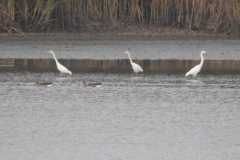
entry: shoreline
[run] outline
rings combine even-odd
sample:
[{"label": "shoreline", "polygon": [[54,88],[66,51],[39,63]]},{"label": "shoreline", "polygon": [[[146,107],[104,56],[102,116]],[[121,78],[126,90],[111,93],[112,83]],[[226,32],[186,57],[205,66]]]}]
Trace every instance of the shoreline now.
[{"label": "shoreline", "polygon": [[221,34],[208,34],[205,32],[195,32],[187,30],[181,30],[169,29],[164,32],[161,30],[145,30],[137,28],[136,30],[130,29],[121,30],[116,28],[112,29],[102,29],[100,30],[89,30],[84,33],[74,32],[61,32],[39,33],[28,33],[23,35],[15,34],[0,34],[0,45],[1,49],[0,56],[2,58],[40,59],[52,58],[52,56],[44,53],[47,51],[51,50],[55,52],[58,59],[123,59],[128,58],[121,53],[127,50],[130,52],[133,59],[173,59],[186,60],[188,59],[199,60],[200,51],[204,50],[210,53],[205,59],[218,60],[239,60],[239,43],[240,37]]},{"label": "shoreline", "polygon": [[154,37],[167,36],[179,36],[200,37],[240,37],[237,35],[229,35],[225,33],[215,33],[204,31],[195,31],[188,29],[180,29],[166,28],[152,27],[148,27],[138,28],[132,27],[130,28],[111,28],[91,29],[84,29],[80,32],[74,31],[61,31],[41,32],[23,32],[22,34],[18,33],[0,33],[0,37],[20,37],[43,36],[68,36],[89,37],[100,37],[98,36],[106,37],[117,36],[115,37],[122,36],[138,36],[142,37],[146,36],[146,37],[150,36]]}]

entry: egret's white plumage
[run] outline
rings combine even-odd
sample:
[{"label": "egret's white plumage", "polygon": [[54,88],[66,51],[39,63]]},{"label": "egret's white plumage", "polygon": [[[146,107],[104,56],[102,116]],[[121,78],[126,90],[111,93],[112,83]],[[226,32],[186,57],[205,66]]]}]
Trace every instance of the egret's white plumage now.
[{"label": "egret's white plumage", "polygon": [[125,51],[124,54],[128,54],[130,62],[134,71],[134,73],[138,74],[138,72],[143,72],[143,69],[141,68],[142,67],[137,64],[133,62],[132,61],[130,55],[131,54],[127,51]]},{"label": "egret's white plumage", "polygon": [[193,75],[195,77],[200,71],[203,65],[204,60],[203,55],[204,54],[209,54],[207,53],[208,52],[202,51],[200,55],[201,56],[201,60],[200,64],[197,65],[184,75],[186,76]]},{"label": "egret's white plumage", "polygon": [[55,56],[54,52],[52,51],[47,52],[50,53],[53,55],[53,56],[55,60],[57,68],[60,72],[61,74],[63,73],[67,73],[71,75],[72,75],[72,72],[67,69],[66,67],[59,63]]}]

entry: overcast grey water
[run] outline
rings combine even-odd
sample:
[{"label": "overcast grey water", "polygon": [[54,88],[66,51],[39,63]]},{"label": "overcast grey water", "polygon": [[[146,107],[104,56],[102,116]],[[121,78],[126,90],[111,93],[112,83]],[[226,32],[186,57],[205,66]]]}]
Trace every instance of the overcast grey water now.
[{"label": "overcast grey water", "polygon": [[[75,159],[90,160],[104,160],[108,159],[115,160],[123,159],[128,160],[157,160],[161,159],[172,160],[240,160],[240,76],[239,72],[230,73],[200,72],[196,78],[184,77],[185,72],[157,73],[142,73],[137,76],[131,71],[122,73],[84,72],[75,72],[71,75],[60,75],[55,67],[45,72],[33,69],[5,71],[0,69],[0,151],[1,159],[12,160],[40,160],[44,159],[57,160]],[[40,53],[46,50],[42,47],[38,48],[41,57],[27,49],[27,53],[21,48],[10,47],[10,41],[5,47],[1,41],[1,58],[43,58],[52,56]],[[221,48],[221,54],[228,57],[238,57],[239,45],[239,40],[226,40],[226,46]],[[192,41],[190,46],[181,41],[186,46],[181,48],[198,48],[199,43],[206,45],[210,51],[212,45],[201,40]],[[102,87],[84,87],[80,80],[82,79],[88,82],[102,82]],[[92,42],[75,42],[79,43],[89,43],[99,54],[102,50],[107,50],[110,46],[102,44],[100,48]],[[33,81],[37,79],[41,82],[53,82],[53,87],[37,86]],[[189,58],[198,59],[200,52],[193,56],[189,49],[185,49]],[[45,40],[39,41],[34,45],[48,44]],[[133,47],[135,43],[146,43],[140,40],[131,42]],[[57,46],[53,45],[56,51],[64,53]],[[124,51],[132,40],[122,46]],[[29,41],[29,48],[34,48],[33,42]],[[212,60],[215,55],[213,53],[207,57]],[[220,40],[209,40],[216,44]],[[59,54],[62,59],[68,55]],[[150,46],[147,50],[151,50],[151,43],[146,40]],[[117,56],[125,58],[121,53]],[[155,57],[162,57],[156,53]],[[72,58],[77,58],[75,53]],[[215,56],[217,60],[222,59]],[[176,55],[180,59],[181,55]]]},{"label": "overcast grey water", "polygon": [[[71,159],[136,159],[140,160],[153,159],[197,159],[226,160],[239,159],[240,155],[239,149],[240,135],[240,111],[239,107],[240,101],[240,75],[202,75],[195,79],[182,77],[184,75],[152,74],[135,76],[131,74],[75,74],[71,76],[61,76],[57,73],[36,73],[25,72],[21,73],[0,73],[1,94],[0,99],[1,103],[0,114],[0,151],[2,159],[36,159],[56,159],[60,160]],[[102,82],[102,87],[84,87],[79,79],[84,79],[88,82]],[[36,86],[33,81],[38,78],[43,82],[53,82],[53,87]]]},{"label": "overcast grey water", "polygon": [[128,59],[127,55],[123,55],[123,52],[127,50],[129,51],[133,59],[181,59],[200,60],[200,52],[203,50],[210,52],[206,59],[215,60],[240,60],[240,37],[208,36],[142,36],[98,36],[94,37],[72,36],[67,35],[59,36],[37,36],[23,37],[0,37],[0,58],[15,58],[30,59],[34,58],[36,59],[41,58],[45,59],[52,58],[52,55],[45,53],[50,50],[55,52],[57,58],[64,59]]}]

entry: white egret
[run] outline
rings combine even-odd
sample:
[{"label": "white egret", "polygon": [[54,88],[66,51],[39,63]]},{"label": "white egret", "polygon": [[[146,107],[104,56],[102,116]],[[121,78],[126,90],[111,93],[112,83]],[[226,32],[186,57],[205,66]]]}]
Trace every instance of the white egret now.
[{"label": "white egret", "polygon": [[128,54],[130,62],[134,71],[134,73],[138,74],[138,72],[143,72],[143,69],[141,68],[142,67],[137,64],[133,62],[132,61],[130,55],[131,54],[127,51],[125,51],[124,54]]},{"label": "white egret", "polygon": [[51,87],[52,85],[52,83],[39,83],[39,80],[35,80],[35,83],[39,86],[44,86]]},{"label": "white egret", "polygon": [[80,80],[84,85],[85,86],[96,87],[100,87],[101,85],[101,83],[97,82],[90,83],[86,84],[85,81],[86,80]]},{"label": "white egret", "polygon": [[200,71],[203,65],[204,60],[203,55],[204,54],[209,54],[207,52],[203,51],[202,51],[200,55],[201,56],[201,60],[200,64],[197,65],[184,75],[186,76],[186,77],[190,75],[193,75],[195,77]]},{"label": "white egret", "polygon": [[63,73],[67,73],[71,75],[72,75],[72,72],[68,70],[68,69],[58,62],[58,60],[57,60],[53,51],[50,51],[47,53],[51,53],[53,56],[55,60],[57,68],[60,72],[62,74]]}]

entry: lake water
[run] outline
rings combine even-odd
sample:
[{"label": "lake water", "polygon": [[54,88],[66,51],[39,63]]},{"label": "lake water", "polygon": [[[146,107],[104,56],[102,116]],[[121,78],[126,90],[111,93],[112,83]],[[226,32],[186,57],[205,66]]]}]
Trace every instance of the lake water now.
[{"label": "lake water", "polygon": [[[196,78],[184,77],[185,71],[169,72],[144,72],[135,77],[130,67],[122,72],[106,72],[92,71],[84,72],[75,70],[72,75],[61,75],[56,71],[56,66],[50,65],[50,67],[40,71],[41,66],[35,68],[30,65],[24,66],[13,65],[7,66],[0,66],[0,151],[1,159],[12,160],[40,160],[44,159],[57,160],[104,160],[108,159],[115,160],[158,160],[162,159],[171,160],[240,160],[240,106],[240,71],[228,72],[219,72],[215,70],[207,72],[201,72]],[[35,45],[33,39],[26,41],[27,38],[15,38],[12,49],[10,41],[0,41],[3,48],[1,52],[1,58],[51,58],[51,55],[37,54],[44,50],[44,45],[51,45],[57,49],[54,42],[47,44],[46,37],[41,41],[37,39]],[[203,45],[210,49],[212,45],[223,42],[221,53],[216,53],[213,57],[209,55],[208,59],[222,60],[216,54],[225,56],[232,60],[238,60],[239,40],[235,39],[219,40],[206,40],[199,39],[192,40],[191,47],[200,50],[198,45]],[[146,40],[128,41],[128,43],[123,39],[119,43],[127,49],[127,45],[135,46],[134,50],[140,47],[140,43],[149,43],[149,49],[157,49],[157,42],[153,42],[155,48]],[[89,40],[83,43],[91,44],[89,50],[96,51],[98,58],[102,48],[105,52],[110,45],[103,46],[102,41],[94,40],[92,44]],[[84,87],[80,80],[82,79],[91,82],[102,82],[102,87]],[[53,87],[37,86],[33,81],[37,79],[41,82],[53,82]],[[200,52],[195,56],[191,56],[190,51],[185,49],[187,58],[198,60]],[[180,48],[189,48],[184,42],[177,39],[177,43],[182,43]],[[173,39],[162,42],[171,45]],[[37,46],[38,50],[32,53],[29,51]],[[59,53],[59,57],[63,58],[67,55]],[[73,50],[77,51],[78,45],[74,45]],[[119,57],[127,58],[120,53]],[[71,58],[78,58],[73,54]],[[171,58],[175,56],[169,53]],[[175,57],[181,57],[180,53]],[[62,42],[71,43],[67,40]],[[155,54],[155,58],[160,56]],[[21,47],[21,45],[29,47]]]},{"label": "lake water", "polygon": [[47,59],[52,58],[52,55],[45,52],[51,50],[55,53],[57,58],[62,59],[127,59],[129,56],[122,54],[127,50],[129,51],[133,59],[175,59],[184,60],[188,59],[193,60],[200,60],[200,51],[204,50],[210,53],[204,58],[212,60],[240,60],[240,37],[216,37],[206,36],[208,37],[200,36],[142,36],[144,37],[136,36],[122,36],[116,37],[106,36],[86,37],[74,35],[76,36],[37,36],[23,37],[0,37],[0,57],[3,58],[41,59]]},{"label": "lake water", "polygon": [[[120,74],[104,74],[100,73],[76,74],[69,76],[61,76],[57,73],[49,72],[44,73],[32,72],[7,72],[0,74],[1,93],[0,98],[1,103],[0,114],[0,151],[2,159],[16,159],[20,160],[33,159],[37,160],[46,159],[56,160],[75,159],[131,159],[143,160],[150,159],[154,160],[165,159],[185,159],[231,160],[240,158],[239,146],[240,138],[240,112],[239,108],[240,100],[240,74],[214,75],[208,74],[200,75],[196,78],[186,78],[181,74],[141,74],[135,77],[132,73]],[[83,79],[89,82],[102,82],[102,87],[84,87],[79,79]],[[43,82],[54,82],[52,87],[36,86],[33,81],[38,78]]]}]

